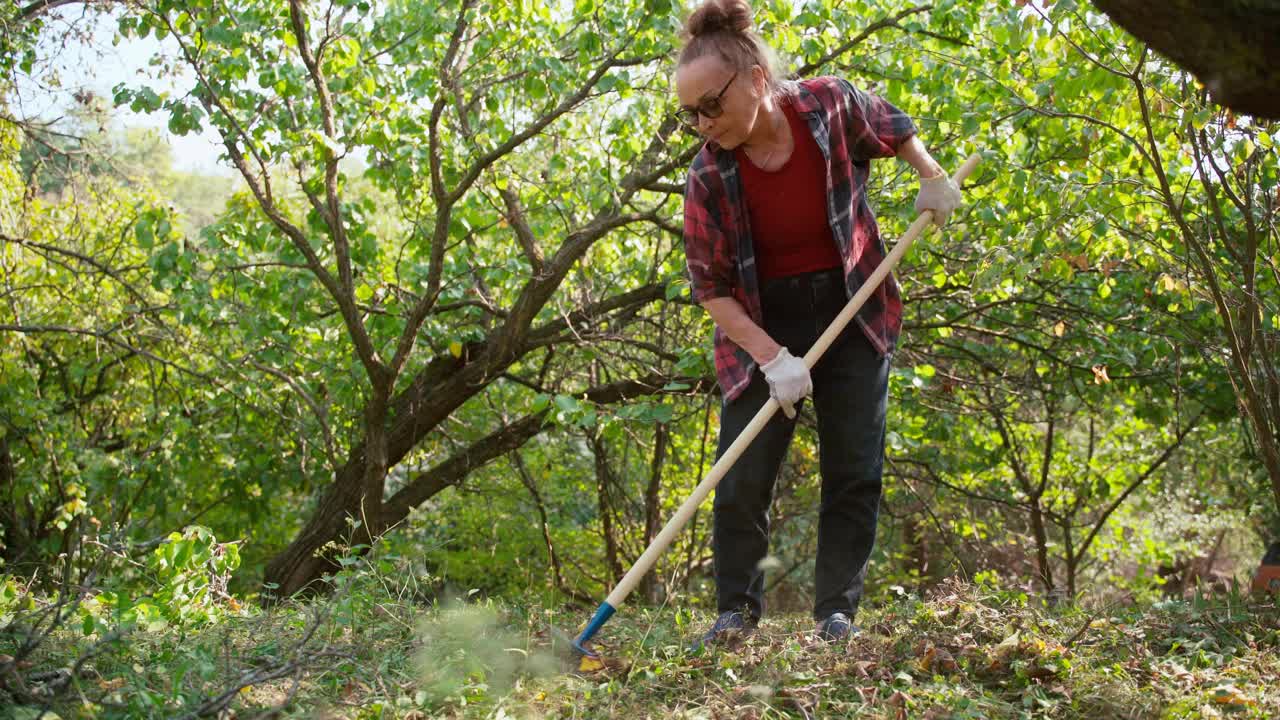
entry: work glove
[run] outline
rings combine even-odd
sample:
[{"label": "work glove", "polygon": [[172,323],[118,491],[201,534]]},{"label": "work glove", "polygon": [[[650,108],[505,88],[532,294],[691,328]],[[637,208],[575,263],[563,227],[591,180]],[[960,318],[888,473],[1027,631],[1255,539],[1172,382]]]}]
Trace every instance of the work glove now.
[{"label": "work glove", "polygon": [[914,206],[917,213],[921,213],[925,210],[933,210],[934,225],[940,228],[944,225],[951,212],[960,206],[962,198],[958,185],[944,172],[930,178],[921,178],[921,184]]},{"label": "work glove", "polygon": [[779,404],[788,418],[794,419],[796,415],[795,404],[812,392],[813,386],[809,370],[801,359],[795,357],[783,346],[773,359],[760,367],[770,385],[770,394]]}]

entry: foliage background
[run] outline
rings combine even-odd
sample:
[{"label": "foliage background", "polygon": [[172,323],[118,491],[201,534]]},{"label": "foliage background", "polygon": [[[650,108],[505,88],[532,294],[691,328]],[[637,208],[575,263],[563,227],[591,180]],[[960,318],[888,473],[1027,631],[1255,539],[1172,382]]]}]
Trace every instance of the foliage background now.
[{"label": "foliage background", "polygon": [[[605,595],[713,462],[719,398],[711,388],[710,320],[688,300],[679,228],[684,171],[699,143],[672,122],[671,57],[683,9],[668,0],[545,3],[153,2],[79,7],[111,15],[120,41],[159,37],[167,51],[156,69],[190,84],[130,79],[51,126],[4,106],[0,123],[0,494],[0,567],[8,587],[52,592],[73,579],[88,589],[87,622],[185,624],[358,564],[373,536],[424,600],[460,595],[588,604]],[[1278,419],[1277,124],[1217,108],[1196,81],[1076,1],[921,4],[776,1],[755,8],[760,30],[799,75],[839,74],[907,109],[944,167],[984,154],[961,213],[921,242],[899,270],[908,298],[907,330],[893,369],[883,521],[867,589],[874,605],[958,576],[1087,607],[1179,596],[1197,583],[1243,578],[1280,527],[1264,446]],[[803,612],[810,602],[817,479],[816,433],[807,415],[779,480],[774,516],[772,607]],[[711,602],[708,507],[665,555],[635,601],[697,608]],[[111,124],[112,110],[154,113],[175,136],[215,128],[240,172],[232,179],[179,171],[157,136]],[[2,83],[42,73],[53,14],[14,8],[3,30]],[[904,163],[877,162],[871,192],[884,236],[895,239],[909,225],[915,182]],[[299,547],[329,563],[299,575],[273,565]],[[171,602],[185,602],[198,618],[173,616]]]}]

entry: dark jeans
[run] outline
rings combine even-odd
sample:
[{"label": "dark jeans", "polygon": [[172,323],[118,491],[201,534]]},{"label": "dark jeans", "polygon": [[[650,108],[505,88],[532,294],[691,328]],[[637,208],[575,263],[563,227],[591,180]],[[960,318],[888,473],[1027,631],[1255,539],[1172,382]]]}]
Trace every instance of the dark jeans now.
[{"label": "dark jeans", "polygon": [[[819,522],[814,615],[819,621],[838,611],[854,616],[862,595],[867,562],[874,544],[881,491],[885,425],[890,357],[878,355],[854,320],[811,370],[814,387],[813,402],[817,417],[822,484]],[[764,612],[764,573],[758,566],[768,553],[769,511],[778,472],[794,432],[795,422],[779,410],[720,482],[715,492],[713,542],[719,612],[744,609],[758,619]],[[846,297],[840,271],[834,270],[775,279],[764,283],[762,295],[766,332],[798,358],[803,356],[845,305]],[[722,409],[718,456],[722,455],[770,397],[767,381],[757,368],[749,388]]]}]

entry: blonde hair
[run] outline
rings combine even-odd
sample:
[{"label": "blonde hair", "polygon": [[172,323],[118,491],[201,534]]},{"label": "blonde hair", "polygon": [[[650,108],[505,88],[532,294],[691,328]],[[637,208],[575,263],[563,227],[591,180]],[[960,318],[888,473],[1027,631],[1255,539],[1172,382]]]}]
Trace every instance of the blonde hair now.
[{"label": "blonde hair", "polygon": [[794,94],[794,89],[784,76],[781,63],[776,53],[752,28],[752,9],[745,0],[706,0],[691,13],[685,22],[681,37],[684,42],[677,59],[677,68],[708,55],[715,55],[733,69],[746,72],[755,64],[763,70],[769,94],[781,100]]}]

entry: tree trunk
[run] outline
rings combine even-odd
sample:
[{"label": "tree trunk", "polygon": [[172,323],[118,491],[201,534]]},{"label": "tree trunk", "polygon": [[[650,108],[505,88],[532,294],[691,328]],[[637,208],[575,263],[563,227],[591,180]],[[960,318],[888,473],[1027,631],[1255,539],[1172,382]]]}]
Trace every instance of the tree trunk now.
[{"label": "tree trunk", "polygon": [[1046,595],[1052,595],[1055,588],[1052,570],[1048,553],[1048,540],[1040,497],[1035,495],[1028,504],[1032,529],[1036,544],[1037,564],[1037,572]]},{"label": "tree trunk", "polygon": [[372,547],[386,526],[383,510],[383,497],[386,475],[389,468],[386,426],[388,401],[391,388],[389,378],[377,380],[366,409],[366,457],[360,502],[360,531],[356,535],[360,543]]},{"label": "tree trunk", "polygon": [[27,548],[33,546],[23,529],[23,524],[19,509],[18,491],[16,485],[16,478],[7,436],[0,436],[0,489],[7,497],[7,501],[0,505],[0,542],[3,546],[0,556],[5,562],[5,567],[12,568],[22,560]]},{"label": "tree trunk", "polygon": [[[434,428],[477,391],[476,384],[486,384],[511,362],[481,358],[469,363],[465,351],[462,356],[432,363],[422,370],[406,390],[388,404],[394,413],[391,428],[371,434],[374,440],[384,439],[385,451],[369,453],[367,440],[352,448],[347,461],[324,492],[318,505],[302,530],[289,546],[266,565],[263,580],[274,597],[286,597],[303,590],[313,581],[336,569],[336,559],[318,554],[319,550],[333,540],[372,545],[369,532],[346,538],[348,519],[362,522],[362,501],[366,487],[374,485],[378,464],[383,467],[382,475],[406,456]],[[378,410],[366,408],[366,424]],[[381,412],[385,424],[391,412]],[[264,593],[264,602],[273,600]],[[379,524],[390,521],[379,517]]]},{"label": "tree trunk", "polygon": [[1280,119],[1280,46],[1280,3],[1275,0],[1226,0],[1220,3],[1189,0],[1094,0],[1094,5],[1105,12],[1115,23],[1195,75],[1207,88],[1214,101],[1237,112],[1264,118]]},{"label": "tree trunk", "polygon": [[[308,589],[315,581],[337,569],[337,560],[319,552],[328,542],[343,540],[348,517],[359,519],[361,485],[366,469],[364,444],[354,448],[295,541],[268,563],[263,577],[269,591],[263,593],[264,604]],[[545,410],[500,428],[460,453],[419,475],[383,503],[382,526],[397,525],[409,512],[491,460],[515,449],[548,427]],[[476,391],[468,385],[484,374],[476,363],[442,370],[450,379],[436,392],[421,391],[422,402],[398,400],[390,405],[407,408],[403,414],[394,415],[387,433],[387,467],[394,467],[455,407]],[[589,389],[586,394],[588,402],[607,404],[662,392],[662,388],[675,380],[693,386],[688,392],[704,392],[716,385],[713,378],[674,378],[657,374]],[[414,384],[427,384],[420,378]]]},{"label": "tree trunk", "polygon": [[608,459],[603,441],[593,438],[592,443],[594,451],[597,486],[598,511],[601,521],[601,531],[605,546],[605,561],[611,583],[616,583],[623,576],[617,537],[613,524],[614,512],[610,498],[611,473],[608,464]]}]

